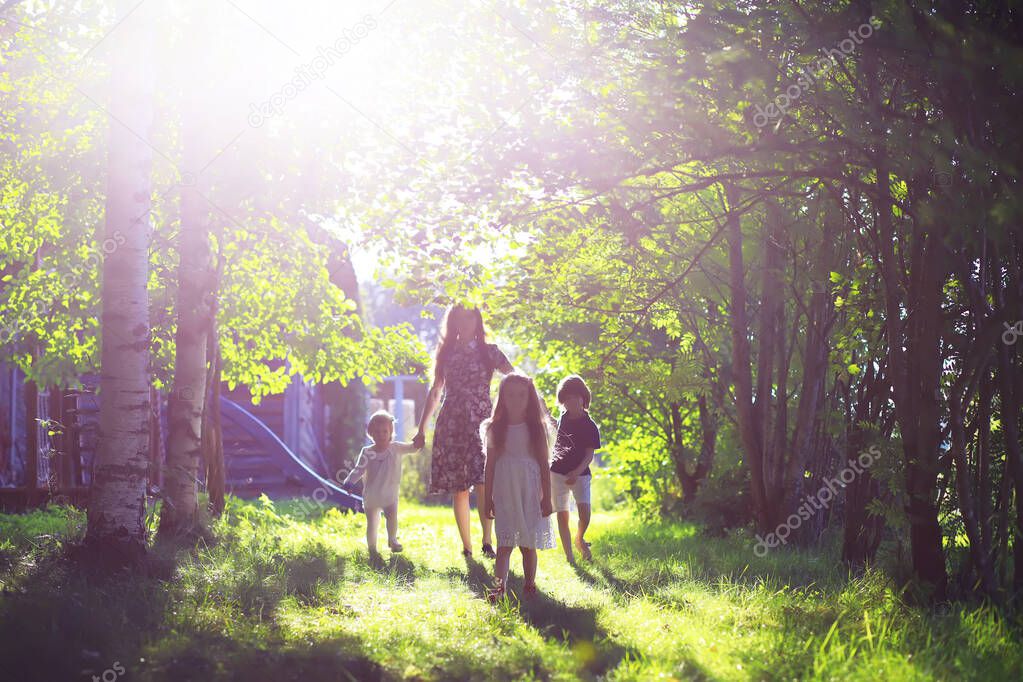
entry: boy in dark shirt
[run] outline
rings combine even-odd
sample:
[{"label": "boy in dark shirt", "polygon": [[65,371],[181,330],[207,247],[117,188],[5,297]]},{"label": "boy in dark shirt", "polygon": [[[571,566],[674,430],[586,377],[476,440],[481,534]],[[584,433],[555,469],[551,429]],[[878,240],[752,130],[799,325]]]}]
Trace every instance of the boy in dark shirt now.
[{"label": "boy in dark shirt", "polygon": [[589,545],[584,536],[591,517],[590,492],[591,473],[589,467],[595,452],[601,445],[599,429],[588,414],[591,397],[590,391],[582,378],[577,375],[570,375],[560,382],[556,396],[564,411],[559,421],[553,461],[550,466],[552,493],[562,545],[569,563],[574,563],[572,535],[569,527],[570,513],[569,494],[573,497],[578,510],[579,518],[574,544],[584,559],[591,560]]}]

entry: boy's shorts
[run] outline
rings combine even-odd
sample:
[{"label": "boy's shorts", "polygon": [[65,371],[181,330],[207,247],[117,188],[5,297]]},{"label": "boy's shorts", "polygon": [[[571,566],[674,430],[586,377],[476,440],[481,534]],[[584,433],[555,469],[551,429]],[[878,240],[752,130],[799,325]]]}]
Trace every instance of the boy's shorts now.
[{"label": "boy's shorts", "polygon": [[576,504],[590,504],[590,493],[591,475],[579,475],[574,484],[570,485],[566,482],[567,476],[551,472],[552,501],[555,512],[565,512],[570,511],[570,492]]}]

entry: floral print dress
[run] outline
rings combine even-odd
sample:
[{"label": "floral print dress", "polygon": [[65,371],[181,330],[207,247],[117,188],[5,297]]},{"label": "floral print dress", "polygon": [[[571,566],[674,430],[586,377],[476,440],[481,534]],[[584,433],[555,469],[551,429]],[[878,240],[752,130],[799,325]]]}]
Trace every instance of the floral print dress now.
[{"label": "floral print dress", "polygon": [[442,402],[436,422],[432,452],[430,492],[436,494],[467,490],[474,485],[483,483],[485,460],[479,431],[482,421],[491,415],[490,383],[495,368],[508,362],[504,354],[495,344],[486,344],[484,352],[480,353],[476,339],[464,344],[454,344],[444,364],[444,388]]}]

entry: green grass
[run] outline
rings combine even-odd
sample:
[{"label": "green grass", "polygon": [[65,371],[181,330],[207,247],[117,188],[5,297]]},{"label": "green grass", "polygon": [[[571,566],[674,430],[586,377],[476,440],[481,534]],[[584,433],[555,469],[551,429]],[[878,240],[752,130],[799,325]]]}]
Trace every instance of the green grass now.
[{"label": "green grass", "polygon": [[[450,509],[404,504],[401,509],[401,535],[406,552],[371,561],[363,542],[363,517],[334,511],[303,518],[296,505],[231,501],[226,517],[214,525],[217,544],[173,557],[154,550],[158,576],[90,577],[60,556],[64,543],[81,539],[83,514],[63,508],[0,518],[0,657],[5,675],[18,680],[122,679],[127,680],[607,679],[612,680],[689,679],[1019,679],[1023,671],[1021,633],[993,608],[957,607],[940,614],[907,606],[881,572],[852,579],[838,563],[822,554],[778,550],[758,559],[746,537],[708,538],[691,525],[643,524],[622,511],[596,514],[591,532],[595,563],[572,568],[558,549],[540,553],[537,598],[491,606],[481,597],[490,582],[492,563],[482,559],[466,562],[461,556]],[[512,593],[522,588],[517,553],[513,558]]]}]

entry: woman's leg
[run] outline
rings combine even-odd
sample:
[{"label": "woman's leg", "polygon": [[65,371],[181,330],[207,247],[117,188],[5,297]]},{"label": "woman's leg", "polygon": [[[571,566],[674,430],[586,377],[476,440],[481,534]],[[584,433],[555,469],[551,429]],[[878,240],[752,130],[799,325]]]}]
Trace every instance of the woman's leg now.
[{"label": "woman's leg", "polygon": [[524,587],[535,587],[537,567],[537,552],[535,548],[519,547],[522,556],[524,581]]},{"label": "woman's leg", "polygon": [[465,550],[471,551],[471,547],[469,496],[469,490],[464,490],[453,493],[453,509],[456,522],[461,539]]},{"label": "woman's leg", "polygon": [[380,516],[380,509],[375,507],[365,507],[367,525],[366,530],[367,545],[370,552],[377,552],[377,539]]},{"label": "woman's leg", "polygon": [[484,501],[486,498],[486,489],[485,484],[481,483],[475,486],[477,505],[483,536],[482,543],[488,545],[492,545],[492,537],[493,519],[486,518]]}]

